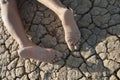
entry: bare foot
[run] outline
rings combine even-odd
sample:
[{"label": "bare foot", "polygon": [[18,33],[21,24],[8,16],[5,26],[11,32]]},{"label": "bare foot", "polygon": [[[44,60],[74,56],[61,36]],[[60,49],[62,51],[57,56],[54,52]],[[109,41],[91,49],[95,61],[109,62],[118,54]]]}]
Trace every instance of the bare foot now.
[{"label": "bare foot", "polygon": [[30,47],[25,47],[19,50],[18,53],[20,57],[25,58],[30,58],[38,60],[49,63],[53,63],[57,61],[61,60],[62,56],[63,58],[63,53],[61,53],[52,49],[46,48],[42,48],[38,46],[28,46]]},{"label": "bare foot", "polygon": [[68,46],[71,51],[78,50],[79,48],[80,43],[80,39],[81,35],[77,25],[74,19],[74,17],[72,11],[69,9],[63,10],[63,13],[60,15],[59,16],[60,20],[61,18],[62,23],[65,33],[65,39]]}]

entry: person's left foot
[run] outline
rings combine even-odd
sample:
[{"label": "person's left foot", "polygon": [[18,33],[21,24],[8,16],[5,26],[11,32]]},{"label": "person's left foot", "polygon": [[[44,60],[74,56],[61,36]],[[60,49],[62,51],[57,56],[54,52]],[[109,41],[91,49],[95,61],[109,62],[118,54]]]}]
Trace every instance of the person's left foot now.
[{"label": "person's left foot", "polygon": [[80,41],[81,34],[75,21],[74,18],[72,11],[69,9],[63,10],[63,13],[60,15],[58,15],[62,23],[65,33],[65,40],[68,46],[71,51],[74,51],[79,49]]},{"label": "person's left foot", "polygon": [[42,48],[38,46],[27,46],[29,47],[24,47],[20,49],[19,49],[18,53],[20,57],[25,58],[30,58],[38,60],[49,63],[53,63],[58,61],[61,60],[64,55],[64,54],[58,51],[48,48]]}]

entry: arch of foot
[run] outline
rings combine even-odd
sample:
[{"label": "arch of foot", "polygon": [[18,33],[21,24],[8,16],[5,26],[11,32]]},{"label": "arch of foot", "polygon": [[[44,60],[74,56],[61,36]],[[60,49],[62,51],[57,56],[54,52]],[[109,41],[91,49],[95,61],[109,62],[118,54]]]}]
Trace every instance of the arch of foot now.
[{"label": "arch of foot", "polygon": [[119,53],[120,47],[120,10],[119,5],[120,7],[120,1],[116,0],[61,0],[66,6],[70,6],[74,11],[75,17],[75,19],[82,34],[80,51],[74,52],[70,52],[68,49],[64,39],[64,35],[62,26],[60,21],[56,15],[50,10],[44,6],[33,0],[18,0],[18,4],[22,20],[25,26],[25,28],[29,38],[30,39],[35,43],[40,46],[45,47],[50,47],[60,51],[63,52],[69,53],[68,55],[63,58],[64,59],[60,61],[53,64],[46,63],[31,59],[24,59],[20,58],[17,54],[17,51],[19,47],[15,40],[9,34],[4,26],[0,16],[0,73],[0,78],[3,80],[57,80],[119,80],[120,76],[120,51]]}]

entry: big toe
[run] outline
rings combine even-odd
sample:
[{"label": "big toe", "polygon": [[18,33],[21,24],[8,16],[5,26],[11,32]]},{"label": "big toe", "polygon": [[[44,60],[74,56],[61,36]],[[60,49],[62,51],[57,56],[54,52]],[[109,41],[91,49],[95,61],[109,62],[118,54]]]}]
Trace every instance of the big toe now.
[{"label": "big toe", "polygon": [[67,42],[68,48],[72,51],[74,51],[74,44],[71,42]]}]

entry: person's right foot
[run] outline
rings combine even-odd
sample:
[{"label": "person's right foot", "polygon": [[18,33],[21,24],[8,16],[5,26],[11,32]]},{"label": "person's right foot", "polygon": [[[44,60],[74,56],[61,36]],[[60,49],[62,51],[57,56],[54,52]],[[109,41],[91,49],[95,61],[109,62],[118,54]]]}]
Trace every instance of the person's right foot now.
[{"label": "person's right foot", "polygon": [[74,18],[72,11],[70,9],[61,10],[64,11],[59,15],[58,15],[62,23],[65,33],[65,39],[68,46],[71,51],[74,51],[79,49],[80,42],[81,34],[75,21]]},{"label": "person's right foot", "polygon": [[38,46],[28,46],[30,47],[25,47],[21,49],[19,49],[18,53],[20,57],[25,58],[30,58],[38,60],[49,63],[53,63],[57,61],[61,60],[61,58],[62,58],[64,54],[52,49],[48,48],[42,48]]}]

